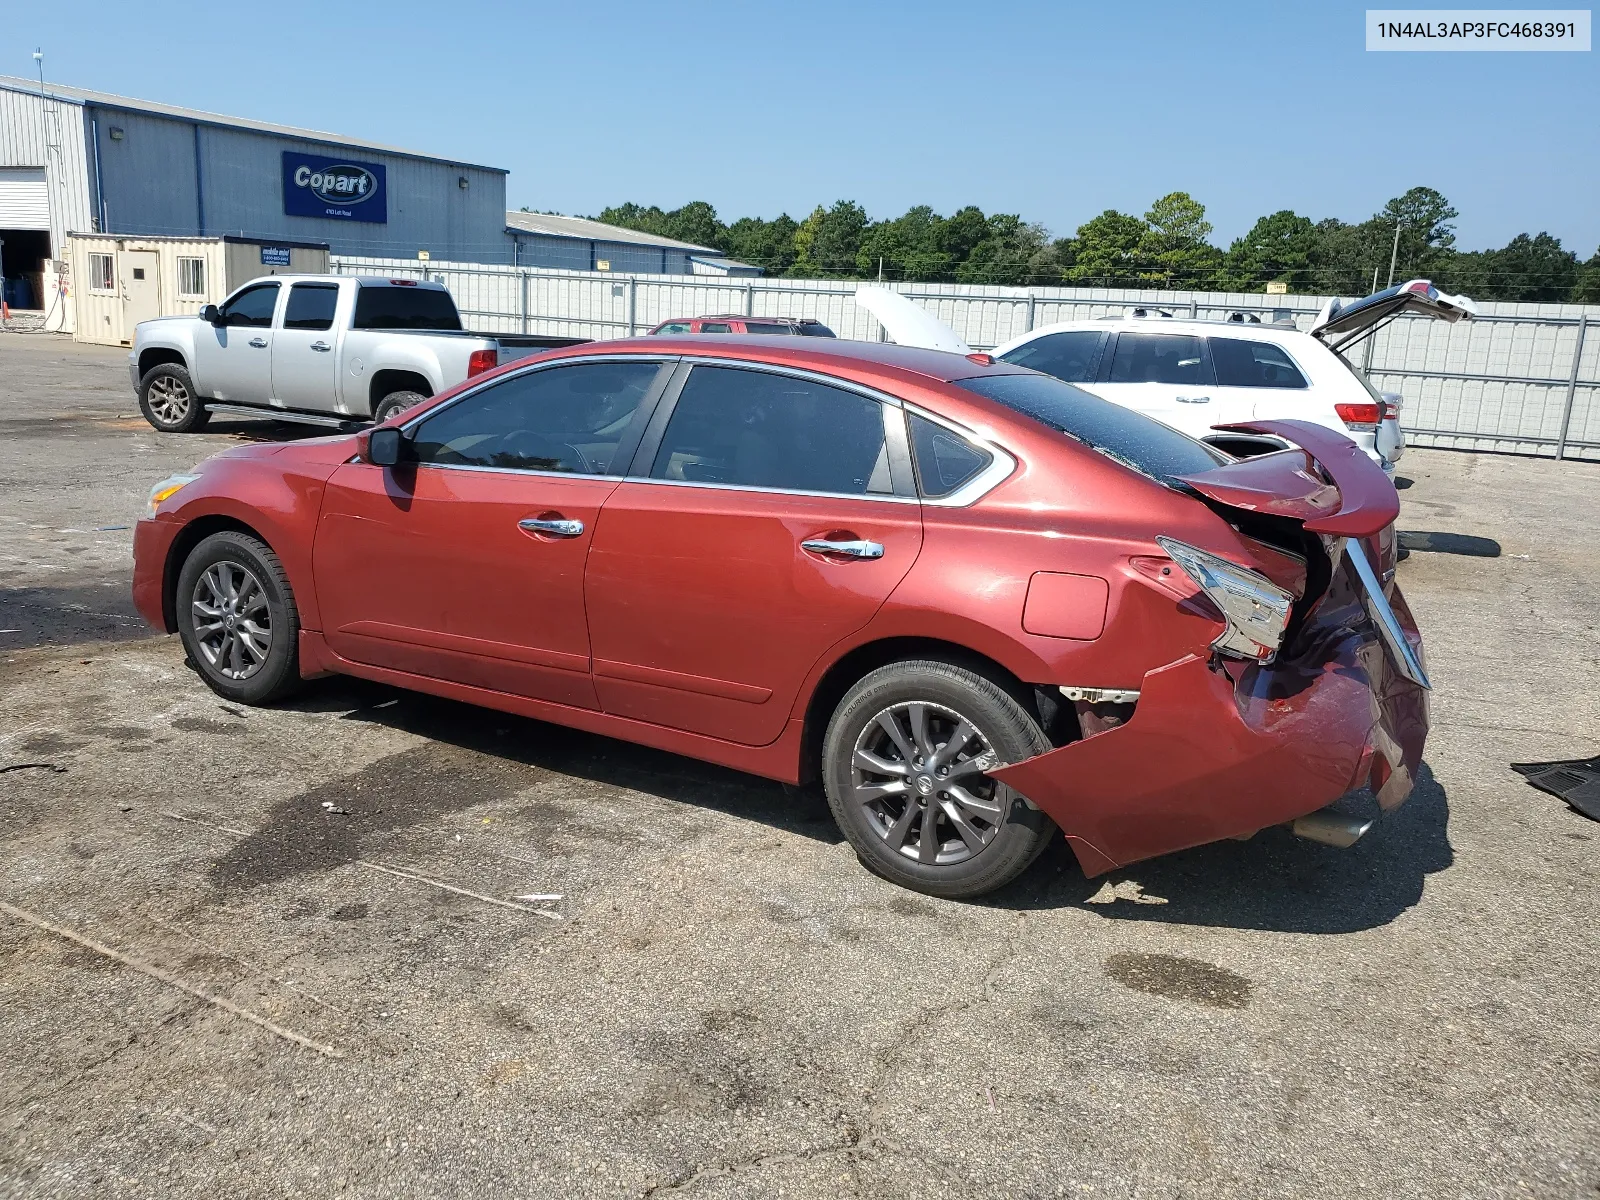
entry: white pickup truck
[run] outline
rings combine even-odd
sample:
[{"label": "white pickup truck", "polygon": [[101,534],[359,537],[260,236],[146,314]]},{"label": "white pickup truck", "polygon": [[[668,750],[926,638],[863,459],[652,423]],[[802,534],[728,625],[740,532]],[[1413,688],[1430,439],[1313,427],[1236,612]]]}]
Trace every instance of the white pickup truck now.
[{"label": "white pickup truck", "polygon": [[166,317],[138,324],[129,358],[130,374],[143,414],[154,428],[168,433],[201,430],[213,414],[269,418],[347,429],[379,421],[481,372],[550,347],[574,344],[586,339],[534,336],[497,336],[465,332],[450,293],[440,284],[398,279],[320,275],[281,275],[250,280],[218,306],[206,305],[197,316]]}]

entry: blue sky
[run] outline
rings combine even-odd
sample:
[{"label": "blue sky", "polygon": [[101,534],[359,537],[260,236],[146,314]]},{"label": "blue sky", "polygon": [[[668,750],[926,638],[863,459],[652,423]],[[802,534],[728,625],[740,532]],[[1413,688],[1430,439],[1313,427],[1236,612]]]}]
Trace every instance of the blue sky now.
[{"label": "blue sky", "polygon": [[1412,184],[1435,186],[1459,208],[1458,245],[1467,250],[1501,244],[1517,232],[1547,230],[1587,258],[1600,243],[1600,64],[1593,53],[1366,53],[1362,6],[1344,4],[916,3],[526,3],[294,0],[245,5],[88,0],[52,5],[11,0],[0,36],[0,74],[32,74],[34,45],[44,47],[47,80],[298,125],[509,168],[509,204],[589,215],[624,199],[667,206],[708,199],[723,217],[803,213],[842,197],[858,199],[874,217],[897,215],[913,204],[1017,212],[1063,235],[1108,206],[1140,213],[1163,192],[1184,189],[1203,202],[1224,246],[1258,216],[1281,208],[1359,221]]}]

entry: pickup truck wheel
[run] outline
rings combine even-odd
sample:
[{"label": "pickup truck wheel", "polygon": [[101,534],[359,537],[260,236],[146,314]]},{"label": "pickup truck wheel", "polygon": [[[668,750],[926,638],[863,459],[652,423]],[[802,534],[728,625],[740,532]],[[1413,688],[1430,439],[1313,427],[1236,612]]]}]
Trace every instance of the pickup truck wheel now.
[{"label": "pickup truck wheel", "polygon": [[1046,846],[1054,823],[1010,788],[988,778],[984,772],[998,765],[1023,761],[1052,748],[1037,722],[1018,700],[992,681],[965,668],[939,661],[905,661],[890,664],[866,675],[843,698],[830,721],[824,741],[822,769],[829,804],[841,829],[866,867],[901,886],[945,898],[967,898],[993,891],[1020,875]]},{"label": "pickup truck wheel", "polygon": [[201,540],[181,568],[175,599],[180,637],[192,663],[210,688],[223,698],[250,705],[262,705],[286,696],[302,685],[298,665],[298,612],[288,578],[274,551],[253,536],[235,531],[223,531]]},{"label": "pickup truck wheel", "polygon": [[381,424],[397,413],[416,406],[429,398],[420,393],[408,390],[389,393],[376,403],[373,413],[373,423]]},{"label": "pickup truck wheel", "polygon": [[198,432],[208,423],[210,415],[197,393],[188,371],[181,364],[163,363],[151,368],[141,379],[139,389],[140,408],[147,421],[156,429],[163,432]]}]

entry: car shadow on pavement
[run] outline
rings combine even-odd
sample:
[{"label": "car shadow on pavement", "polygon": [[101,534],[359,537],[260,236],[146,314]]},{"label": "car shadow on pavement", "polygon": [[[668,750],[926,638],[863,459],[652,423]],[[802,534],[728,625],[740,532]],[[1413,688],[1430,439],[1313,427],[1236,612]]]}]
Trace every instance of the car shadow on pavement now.
[{"label": "car shadow on pavement", "polygon": [[212,880],[225,886],[250,887],[354,861],[386,834],[480,805],[511,800],[553,774],[572,780],[575,804],[548,794],[527,806],[540,827],[528,835],[534,840],[561,835],[611,837],[616,831],[596,829],[581,800],[586,783],[638,792],[696,809],[713,810],[831,844],[843,840],[821,795],[669,753],[544,722],[343,676],[319,682],[283,707],[401,730],[427,740],[275,802],[265,821],[212,866]]},{"label": "car shadow on pavement", "polygon": [[[1401,807],[1381,818],[1356,846],[1342,850],[1297,838],[1282,826],[1264,830],[1246,842],[1224,840],[1133,865],[1087,880],[1064,844],[1058,842],[1021,880],[982,901],[996,907],[1018,909],[1077,908],[1111,919],[1319,934],[1346,933],[1385,925],[1419,902],[1428,876],[1453,866],[1454,854],[1448,835],[1449,808],[1446,793],[1425,762],[1412,795]],[[1360,796],[1341,803],[1359,806]],[[1376,801],[1364,798],[1375,815]]]}]

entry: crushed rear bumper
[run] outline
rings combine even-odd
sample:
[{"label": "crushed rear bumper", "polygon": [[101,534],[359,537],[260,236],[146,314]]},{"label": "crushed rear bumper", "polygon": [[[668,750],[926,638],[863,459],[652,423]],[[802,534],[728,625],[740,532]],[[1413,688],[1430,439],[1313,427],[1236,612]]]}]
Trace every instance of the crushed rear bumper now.
[{"label": "crushed rear bumper", "polygon": [[[1370,785],[1385,811],[1403,803],[1414,785],[1428,729],[1427,692],[1398,672],[1350,586],[1348,567],[1286,654],[1264,668],[1194,654],[1151,671],[1144,678],[1137,708],[1126,724],[989,773],[1030,799],[1060,826],[1090,877],[1131,862],[1293,821],[1364,785]],[[1407,639],[1420,656],[1420,637],[1398,587],[1388,597]]]}]

